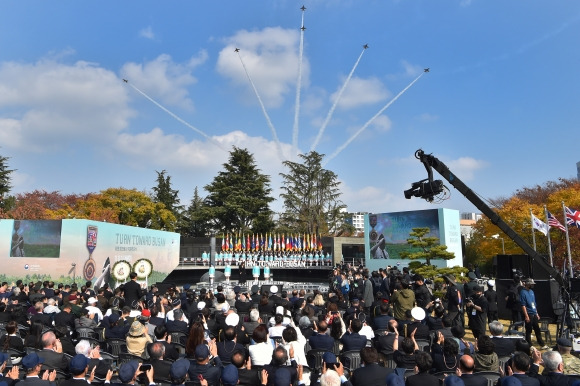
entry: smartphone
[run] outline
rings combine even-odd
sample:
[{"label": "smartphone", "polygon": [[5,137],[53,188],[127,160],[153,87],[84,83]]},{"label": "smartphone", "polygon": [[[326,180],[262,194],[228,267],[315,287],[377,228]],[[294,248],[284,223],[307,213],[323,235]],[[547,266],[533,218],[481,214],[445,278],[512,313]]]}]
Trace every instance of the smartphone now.
[{"label": "smartphone", "polygon": [[152,367],[152,365],[150,364],[141,364],[140,369],[140,370],[144,372],[149,371]]},{"label": "smartphone", "polygon": [[203,375],[202,374],[198,374],[198,378],[200,381],[204,380]]}]

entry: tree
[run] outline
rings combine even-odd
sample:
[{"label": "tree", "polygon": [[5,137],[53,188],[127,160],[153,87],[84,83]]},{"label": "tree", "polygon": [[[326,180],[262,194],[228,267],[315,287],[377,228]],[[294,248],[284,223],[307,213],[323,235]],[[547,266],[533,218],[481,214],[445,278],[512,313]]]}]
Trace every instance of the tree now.
[{"label": "tree", "polygon": [[7,196],[12,187],[11,184],[11,174],[16,170],[9,169],[7,163],[10,158],[6,157],[0,156],[0,212],[3,212],[9,210],[14,202],[14,196]]},{"label": "tree", "polygon": [[268,204],[274,200],[271,196],[270,177],[264,174],[257,168],[253,155],[246,149],[241,149],[234,146],[227,163],[223,164],[224,170],[219,172],[212,182],[204,187],[208,194],[206,198],[203,212],[205,220],[211,223],[214,232],[246,233],[251,231],[258,232],[264,228],[264,224],[271,220],[272,213]]},{"label": "tree", "polygon": [[57,191],[49,192],[42,190],[37,190],[16,195],[14,204],[7,214],[9,218],[18,219],[32,219],[30,220],[41,219],[68,218],[66,216],[62,217],[55,217],[54,213],[65,208],[75,206],[78,200],[85,198],[86,196],[74,194],[64,195]]},{"label": "tree", "polygon": [[[563,225],[564,217],[562,209],[562,201],[569,207],[580,210],[580,181],[573,179],[560,179],[556,181],[550,181],[530,188],[526,187],[517,190],[511,197],[493,200],[496,204],[495,210],[529,245],[533,245],[530,212],[530,208],[535,216],[545,222],[544,205]],[[505,251],[506,254],[524,254],[523,250],[516,244],[485,216],[475,224],[473,229],[472,236],[466,244],[466,261],[473,264],[477,262],[480,266],[491,265],[492,256],[502,253],[502,247],[501,240],[492,236],[497,235],[503,238]],[[565,233],[556,228],[551,228],[550,232],[554,264],[555,267],[562,267],[563,261],[567,259],[567,250]],[[569,227],[570,243],[573,262],[580,260],[580,229],[573,227]],[[541,255],[549,256],[547,238],[543,234],[535,231],[536,249]]]},{"label": "tree", "polygon": [[199,188],[195,187],[194,194],[189,206],[183,213],[181,219],[179,230],[182,237],[202,237],[207,236],[210,227],[203,215],[204,199],[199,196],[198,189]]},{"label": "tree", "polygon": [[89,194],[85,198],[76,200],[74,203],[65,205],[55,210],[47,211],[48,218],[69,218],[90,219],[146,228],[174,231],[177,225],[177,220],[174,214],[165,208],[164,204],[154,202],[149,195],[136,189],[114,188],[109,188],[98,194]]},{"label": "tree", "polygon": [[283,163],[289,170],[288,174],[280,173],[284,181],[282,187],[283,193],[279,196],[283,198],[284,210],[279,223],[294,231],[302,233],[326,235],[335,230],[344,222],[344,215],[341,211],[346,207],[340,200],[341,193],[339,189],[340,183],[336,174],[329,170],[323,169],[321,163],[324,155],[312,151],[306,154],[301,154],[302,163],[287,161]]},{"label": "tree", "polygon": [[413,228],[409,235],[412,236],[407,239],[407,244],[413,247],[413,251],[404,251],[400,253],[400,257],[411,259],[411,260],[424,259],[427,266],[431,266],[431,259],[440,259],[449,260],[455,257],[454,253],[447,251],[447,246],[445,245],[439,244],[439,240],[437,237],[427,236],[430,232],[430,228],[426,227],[421,227],[419,228]]},{"label": "tree", "polygon": [[179,204],[180,200],[178,196],[179,192],[180,191],[172,189],[171,185],[170,176],[166,176],[166,170],[160,171],[162,172],[156,171],[157,175],[157,186],[153,187],[154,194],[152,196],[154,202],[158,202],[164,204],[165,208],[173,213],[177,218],[182,208]]}]

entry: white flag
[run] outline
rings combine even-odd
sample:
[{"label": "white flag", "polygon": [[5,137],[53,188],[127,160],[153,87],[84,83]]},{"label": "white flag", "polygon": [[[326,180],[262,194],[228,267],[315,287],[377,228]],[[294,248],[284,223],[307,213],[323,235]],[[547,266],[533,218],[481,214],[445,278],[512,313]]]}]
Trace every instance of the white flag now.
[{"label": "white flag", "polygon": [[542,221],[532,214],[532,225],[533,229],[535,229],[547,236],[547,235],[549,228],[547,224]]}]

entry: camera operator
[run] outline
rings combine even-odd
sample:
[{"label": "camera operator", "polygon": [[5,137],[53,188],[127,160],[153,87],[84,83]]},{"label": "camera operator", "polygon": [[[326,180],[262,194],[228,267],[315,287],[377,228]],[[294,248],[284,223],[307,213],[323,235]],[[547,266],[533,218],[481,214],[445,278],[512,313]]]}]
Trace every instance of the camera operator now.
[{"label": "camera operator", "polygon": [[487,322],[486,324],[487,318],[488,304],[487,300],[483,295],[483,288],[478,285],[473,288],[473,296],[466,299],[466,306],[468,314],[469,325],[476,340],[479,336],[485,333]]}]

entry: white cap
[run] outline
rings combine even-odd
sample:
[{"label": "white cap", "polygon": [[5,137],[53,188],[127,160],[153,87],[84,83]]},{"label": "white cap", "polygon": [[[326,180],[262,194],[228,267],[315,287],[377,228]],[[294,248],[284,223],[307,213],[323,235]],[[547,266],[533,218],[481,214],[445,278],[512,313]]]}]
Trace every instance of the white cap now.
[{"label": "white cap", "polygon": [[231,313],[226,317],[225,322],[227,326],[237,326],[239,323],[240,318],[238,314],[234,313]]},{"label": "white cap", "polygon": [[225,313],[229,311],[230,307],[229,303],[224,303],[221,308],[222,312]]},{"label": "white cap", "polygon": [[205,302],[201,301],[202,302],[198,302],[197,306],[198,310],[201,310],[205,308],[206,304]]},{"label": "white cap", "polygon": [[411,314],[412,316],[415,320],[420,321],[424,319],[426,315],[425,310],[422,308],[418,307],[414,307],[411,311]]},{"label": "white cap", "polygon": [[272,285],[270,288],[270,292],[273,294],[277,293],[278,291],[278,287],[276,285]]},{"label": "white cap", "polygon": [[93,297],[89,297],[87,301],[88,304],[93,304],[97,302],[97,299]]},{"label": "white cap", "polygon": [[283,306],[277,306],[276,309],[276,314],[280,314],[283,315],[285,314]]},{"label": "white cap", "polygon": [[488,280],[488,286],[494,287],[495,285],[495,280],[491,279],[492,280]]}]

